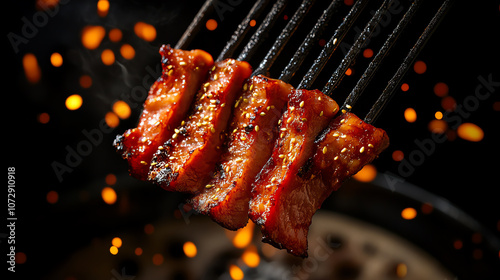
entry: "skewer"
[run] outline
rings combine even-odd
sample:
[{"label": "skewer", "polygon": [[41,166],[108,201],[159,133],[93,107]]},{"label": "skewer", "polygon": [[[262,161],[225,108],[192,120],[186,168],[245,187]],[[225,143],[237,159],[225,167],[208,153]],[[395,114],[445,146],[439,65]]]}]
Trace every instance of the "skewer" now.
[{"label": "skewer", "polygon": [[250,21],[255,18],[257,18],[263,11],[265,7],[269,4],[270,0],[258,0],[238,27],[237,29],[231,37],[218,57],[216,61],[221,61],[227,58],[232,56],[235,50],[240,44],[243,39],[250,28]]},{"label": "skewer", "polygon": [[388,7],[391,1],[385,0],[380,7],[372,17],[356,40],[347,53],[340,64],[330,78],[326,84],[323,89],[323,93],[330,96],[332,92],[339,84],[344,76],[346,71],[353,61],[357,56],[361,49],[370,38],[380,21],[383,14],[387,12]]},{"label": "skewer", "polygon": [[320,73],[323,69],[329,59],[349,30],[352,25],[368,2],[367,0],[358,0],[353,6],[350,10],[348,14],[343,21],[336,30],[334,34],[331,38],[326,44],[322,50],[320,54],[316,59],[297,87],[297,88],[302,89],[309,89]]},{"label": "skewer", "polygon": [[377,71],[383,60],[394,45],[400,35],[412,18],[418,9],[423,0],[415,0],[405,14],[393,31],[386,40],[384,44],[370,63],[360,79],[358,81],[355,87],[351,92],[342,106],[341,109],[348,110],[347,105],[354,105]]},{"label": "skewer", "polygon": [[183,34],[175,46],[176,49],[185,49],[189,44],[192,40],[194,36],[200,29],[202,25],[207,16],[207,14],[213,11],[213,2],[217,0],[206,0],[202,7],[200,9],[195,17]]},{"label": "skewer", "polygon": [[303,0],[300,6],[282,31],[258,67],[254,72],[253,75],[264,74],[264,76],[275,61],[281,52],[288,41],[296,30],[298,26],[302,21],[305,15],[307,14],[315,0]]},{"label": "skewer", "polygon": [[330,4],[320,17],[315,25],[301,44],[295,53],[291,60],[283,70],[279,78],[281,81],[288,82],[292,78],[295,73],[300,67],[313,46],[319,38],[319,37],[338,8],[342,1],[340,0],[333,0]]},{"label": "skewer", "polygon": [[405,74],[413,64],[416,58],[443,18],[452,5],[453,0],[445,0],[439,9],[421,35],[415,44],[408,53],[403,62],[394,75],[389,81],[386,87],[373,106],[365,118],[364,121],[371,124],[378,118],[388,102],[394,94],[396,88],[400,83]]}]

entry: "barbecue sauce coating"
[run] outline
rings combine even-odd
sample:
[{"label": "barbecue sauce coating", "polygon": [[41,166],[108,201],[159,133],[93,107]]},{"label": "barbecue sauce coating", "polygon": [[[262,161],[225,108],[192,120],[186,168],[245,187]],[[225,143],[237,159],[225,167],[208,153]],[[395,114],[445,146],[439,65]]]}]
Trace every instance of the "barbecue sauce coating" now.
[{"label": "barbecue sauce coating", "polygon": [[214,67],[209,73],[209,78],[201,87],[196,97],[189,116],[174,131],[170,139],[160,146],[152,159],[150,168],[149,179],[167,190],[193,194],[198,193],[203,189],[215,170],[215,165],[221,154],[221,147],[224,142],[224,131],[227,127],[236,100],[241,93],[244,81],[249,77],[252,71],[251,66],[246,62],[240,62],[233,59],[228,59],[221,62],[216,62]]},{"label": "barbecue sauce coating", "polygon": [[292,90],[292,86],[279,80],[271,79],[259,75],[251,78],[244,86],[242,95],[236,102],[233,116],[228,131],[228,137],[221,160],[217,165],[217,171],[214,177],[205,187],[202,193],[194,197],[190,200],[195,209],[199,212],[208,215],[215,221],[226,228],[233,230],[246,226],[248,219],[248,204],[251,197],[251,186],[256,176],[271,155],[274,142],[279,134],[278,123],[288,99],[288,96]]},{"label": "barbecue sauce coating", "polygon": [[194,96],[206,77],[209,69],[215,64],[211,55],[201,50],[184,51],[172,48],[168,45],[163,45],[160,50],[162,57],[162,74],[154,83],[150,89],[149,94],[144,104],[144,108],[137,127],[128,130],[123,134],[117,136],[113,144],[120,155],[128,161],[129,171],[132,176],[141,180],[147,180],[151,160],[158,147],[171,137],[174,132],[173,129],[178,126],[185,117],[191,105]]},{"label": "barbecue sauce coating", "polygon": [[362,167],[375,159],[390,143],[387,134],[381,129],[376,128],[364,122],[352,113],[346,113],[335,118],[315,142],[315,150],[311,158],[302,166],[298,172],[292,175],[286,185],[279,186],[275,196],[271,198],[272,203],[264,208],[264,215],[260,216],[264,238],[273,245],[287,249],[291,253],[298,256],[307,256],[307,233],[314,214],[328,196],[340,187],[343,181],[358,172]]},{"label": "barbecue sauce coating", "polygon": [[[292,228],[283,226],[301,221],[289,221],[304,210],[299,207],[290,209],[290,213],[280,213],[277,209],[283,204],[289,203],[286,194],[300,170],[311,156],[315,147],[314,142],[316,137],[330,122],[339,108],[336,102],[317,90],[293,90],[290,95],[286,110],[281,119],[280,134],[275,143],[272,154],[255,180],[252,191],[252,198],[250,202],[249,213],[251,220],[262,226],[263,241],[268,242],[279,248],[286,248],[292,253],[298,255],[305,255],[307,248],[303,247],[300,241],[307,240],[307,228]],[[288,238],[283,240],[274,236],[282,231],[288,231],[283,233]]]}]

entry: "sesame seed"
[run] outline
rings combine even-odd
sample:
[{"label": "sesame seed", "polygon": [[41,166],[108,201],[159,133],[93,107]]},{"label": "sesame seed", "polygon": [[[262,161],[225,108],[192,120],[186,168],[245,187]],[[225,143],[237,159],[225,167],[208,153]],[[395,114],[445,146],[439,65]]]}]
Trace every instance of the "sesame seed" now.
[{"label": "sesame seed", "polygon": [[375,147],[371,144],[368,144],[369,149],[370,148],[371,148]]},{"label": "sesame seed", "polygon": [[240,158],[236,159],[237,164],[238,163],[240,163],[244,160]]},{"label": "sesame seed", "polygon": [[320,117],[323,116],[324,112],[322,110],[319,115]]},{"label": "sesame seed", "polygon": [[209,107],[211,108],[215,108],[217,106],[214,104],[210,104]]},{"label": "sesame seed", "polygon": [[304,105],[306,103],[303,101],[301,101],[299,105],[301,109]]},{"label": "sesame seed", "polygon": [[211,84],[208,82],[207,82],[202,86],[207,87]]},{"label": "sesame seed", "polygon": [[319,98],[318,96],[318,101],[321,101],[322,100],[321,95]]},{"label": "sesame seed", "polygon": [[325,146],[322,151],[324,155],[325,153],[326,155],[327,149],[327,147]]},{"label": "sesame seed", "polygon": [[340,157],[337,156],[335,156],[333,160],[335,161]]},{"label": "sesame seed", "polygon": [[214,186],[209,184],[208,184],[204,187],[207,189],[211,188]]},{"label": "sesame seed", "polygon": [[346,122],[345,121],[345,119],[343,119],[339,122],[342,123]]},{"label": "sesame seed", "polygon": [[285,134],[283,131],[280,135],[280,138],[283,138]]},{"label": "sesame seed", "polygon": [[284,154],[280,154],[278,157],[282,159],[286,156]]},{"label": "sesame seed", "polygon": [[307,120],[307,118],[302,118],[301,120],[302,122],[306,122]]},{"label": "sesame seed", "polygon": [[155,162],[151,162],[151,166],[154,166],[158,163]]},{"label": "sesame seed", "polygon": [[169,75],[167,76],[172,76],[174,71],[173,70],[172,68],[171,70],[169,70],[167,74]]},{"label": "sesame seed", "polygon": [[347,111],[344,109],[341,110],[344,115]]},{"label": "sesame seed", "polygon": [[344,134],[340,136],[341,138],[345,139],[347,136]]},{"label": "sesame seed", "polygon": [[216,131],[214,127],[211,127],[211,132],[213,133],[217,132]]},{"label": "sesame seed", "polygon": [[216,80],[218,79],[218,74],[217,73],[215,74],[214,75],[213,79]]},{"label": "sesame seed", "polygon": [[185,125],[185,121],[182,121],[181,124],[181,126]]},{"label": "sesame seed", "polygon": [[228,165],[225,169],[225,172],[228,173],[230,169],[230,168]]},{"label": "sesame seed", "polygon": [[290,111],[292,111],[296,108],[293,106],[292,106],[290,107]]},{"label": "sesame seed", "polygon": [[274,183],[276,179],[276,177],[274,177],[271,179],[271,183]]},{"label": "sesame seed", "polygon": [[248,85],[246,82],[243,86],[243,90],[246,91],[248,89]]},{"label": "sesame seed", "polygon": [[341,151],[341,153],[345,153],[343,152],[347,151],[347,148],[344,147]]},{"label": "sesame seed", "polygon": [[175,133],[172,135],[172,139],[176,139],[178,135],[179,134]]},{"label": "sesame seed", "polygon": [[223,103],[222,102],[221,107],[225,107],[225,103]]},{"label": "sesame seed", "polygon": [[340,136],[339,135],[339,133],[337,132],[333,132],[335,133],[331,136],[336,137]]},{"label": "sesame seed", "polygon": [[174,129],[175,134],[176,133],[180,133],[180,130],[178,129]]},{"label": "sesame seed", "polygon": [[260,114],[261,116],[265,116],[267,114],[265,112],[261,112]]},{"label": "sesame seed", "polygon": [[359,152],[362,153],[364,152],[365,148],[364,146],[360,148]]},{"label": "sesame seed", "polygon": [[258,132],[259,130],[259,126],[257,124],[255,127],[255,131]]},{"label": "sesame seed", "polygon": [[352,106],[348,104],[346,104],[346,108],[348,109],[352,109]]},{"label": "sesame seed", "polygon": [[284,131],[288,130],[286,129],[288,128],[282,128],[279,130]]},{"label": "sesame seed", "polygon": [[281,123],[281,118],[278,122],[278,125],[282,124]]},{"label": "sesame seed", "polygon": [[251,84],[249,88],[250,92],[253,88],[253,84]]},{"label": "sesame seed", "polygon": [[175,159],[175,157],[171,156],[168,158],[171,160]]},{"label": "sesame seed", "polygon": [[139,162],[143,165],[147,165],[147,162],[145,161],[141,161]]},{"label": "sesame seed", "polygon": [[288,123],[292,122],[293,118],[291,117],[289,117],[286,122]]},{"label": "sesame seed", "polygon": [[186,63],[185,61],[181,61],[180,63],[179,61],[179,65],[183,66],[187,64]]},{"label": "sesame seed", "polygon": [[247,138],[243,136],[242,136],[239,138],[243,141],[247,140]]}]

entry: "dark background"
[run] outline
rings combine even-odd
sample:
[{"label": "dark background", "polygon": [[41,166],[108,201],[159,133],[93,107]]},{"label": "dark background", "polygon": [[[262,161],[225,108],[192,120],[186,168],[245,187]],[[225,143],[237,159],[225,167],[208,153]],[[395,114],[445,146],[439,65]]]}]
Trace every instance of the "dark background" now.
[{"label": "dark background", "polygon": [[[147,66],[155,69],[160,60],[158,49],[163,44],[175,44],[204,1],[114,1],[106,18],[97,16],[95,2],[71,1],[60,5],[57,13],[46,22],[26,44],[20,44],[17,54],[4,35],[4,68],[4,114],[6,139],[4,165],[16,167],[16,249],[27,254],[27,263],[16,266],[21,273],[36,271],[52,272],[78,248],[88,246],[93,239],[118,230],[136,230],[164,215],[171,215],[183,200],[180,195],[165,192],[158,187],[132,179],[126,173],[126,166],[111,145],[115,135],[135,126],[141,111],[141,104],[130,104],[133,114],[110,133],[102,132],[102,138],[71,172],[64,173],[60,182],[51,166],[55,162],[65,164],[68,148],[75,149],[86,137],[83,131],[97,130],[106,113],[112,110],[112,104],[123,96],[130,96],[132,89],[142,84],[142,78],[148,75]],[[500,231],[499,172],[499,87],[462,121],[477,124],[485,133],[481,142],[471,142],[452,136],[443,143],[435,143],[435,150],[427,155],[408,177],[397,169],[401,165],[390,157],[395,150],[403,150],[406,160],[418,147],[414,140],[433,139],[428,127],[436,111],[446,112],[441,106],[441,98],[433,94],[433,86],[439,82],[448,83],[450,96],[460,105],[475,92],[480,76],[500,83],[498,34],[500,25],[499,4],[495,1],[457,1],[417,59],[427,63],[427,72],[417,75],[411,68],[403,80],[411,86],[407,93],[399,90],[375,125],[386,130],[391,140],[391,145],[374,163],[379,172],[387,172],[445,199],[472,216],[497,237]],[[352,112],[364,116],[428,21],[438,4],[425,4],[383,67]],[[189,47],[204,49],[216,57],[252,3],[248,1],[235,5],[223,13],[223,18],[216,14],[211,17],[218,21],[218,27],[214,32],[203,28]],[[122,41],[113,44],[106,36],[96,50],[85,50],[80,41],[81,29],[87,25],[101,25],[107,30],[118,27],[123,33]],[[10,15],[4,24],[7,33],[21,34],[25,18],[31,22],[37,11],[34,1],[18,1],[8,10]],[[341,104],[370,60],[360,56],[352,67],[354,74],[345,78],[333,96]],[[22,58],[25,53],[33,53],[37,58],[42,74],[41,81],[33,85],[27,82],[22,65]],[[115,188],[118,194],[118,202],[110,207],[100,199],[100,191],[106,185],[105,176],[112,173],[118,178]],[[308,28],[293,37],[283,56],[271,70],[270,76],[276,79]],[[150,43],[134,35],[133,26],[138,20],[151,24],[157,29],[157,38]],[[73,93],[83,96],[83,105],[79,110],[69,111],[64,107],[65,98]],[[320,89],[342,57],[340,50],[314,86]],[[107,47],[116,53],[116,62],[109,67],[100,62],[100,52]],[[132,60],[123,59],[117,52],[123,42],[135,47],[136,55]],[[250,62],[255,68],[278,31],[270,34],[266,44]],[[419,117],[415,123],[407,123],[402,114],[407,107],[415,108]],[[59,68],[51,66],[49,57],[54,52],[60,52],[65,63]],[[82,74],[91,75],[93,83],[89,90],[79,87],[78,80]],[[328,40],[341,18],[337,16],[321,38]],[[385,39],[385,32],[374,38],[368,46],[376,50]],[[59,201],[53,205],[46,202],[46,194],[53,190],[59,194]],[[313,61],[311,57],[291,82],[297,86],[298,79]],[[37,116],[44,111],[51,116],[47,125],[37,122]],[[366,12],[355,25],[361,29],[367,20]],[[356,34],[352,32],[345,37],[345,42],[352,43]],[[375,10],[380,3],[372,1],[366,11]],[[307,17],[302,26],[311,26],[315,20]],[[287,23],[282,15],[276,25],[283,26]],[[2,239],[2,261],[5,257],[5,239]],[[390,30],[398,21],[392,18],[388,24]],[[294,13],[291,7],[284,11],[289,17]],[[400,0],[400,5],[406,8],[409,1]],[[453,136],[455,127],[451,127],[448,135]],[[316,55],[320,49],[319,43],[314,50]],[[317,15],[321,9],[312,12]]]}]

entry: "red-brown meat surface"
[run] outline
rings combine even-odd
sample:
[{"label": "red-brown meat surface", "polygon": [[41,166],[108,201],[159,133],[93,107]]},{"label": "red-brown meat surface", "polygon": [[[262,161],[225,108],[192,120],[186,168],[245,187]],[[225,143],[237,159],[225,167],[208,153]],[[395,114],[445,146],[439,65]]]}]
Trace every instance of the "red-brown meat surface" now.
[{"label": "red-brown meat surface", "polygon": [[134,177],[143,180],[147,179],[151,160],[158,147],[171,137],[174,132],[173,129],[178,126],[185,117],[191,105],[194,96],[207,76],[208,70],[213,66],[214,62],[211,55],[201,50],[184,51],[172,48],[165,44],[160,50],[162,57],[162,75],[155,82],[150,89],[138,126],[128,130],[122,135],[118,135],[114,143],[117,150],[128,162],[130,174]]},{"label": "red-brown meat surface", "polygon": [[345,113],[334,119],[322,134],[318,138],[315,144],[315,150],[311,158],[303,164],[297,173],[291,174],[290,179],[286,185],[278,186],[278,190],[270,203],[263,208],[265,215],[261,215],[264,236],[270,243],[286,249],[293,254],[300,256],[307,256],[307,234],[313,215],[323,202],[333,191],[338,189],[343,181],[356,173],[364,166],[376,158],[389,144],[387,134],[382,130],[365,123],[352,113]]},{"label": "red-brown meat surface", "polygon": [[[283,195],[301,168],[311,156],[314,150],[314,141],[316,137],[330,122],[338,110],[338,106],[336,102],[317,90],[295,90],[290,94],[286,112],[281,117],[280,134],[275,143],[271,157],[264,166],[257,178],[253,186],[249,212],[250,219],[261,226],[265,240],[280,248],[287,248],[291,253],[302,255],[306,248],[293,246],[297,243],[290,244],[286,243],[280,244],[281,240],[273,238],[273,233],[288,229],[279,227],[284,223],[288,223],[289,216],[281,215],[288,220],[281,221],[275,210],[282,203],[286,203],[286,199]],[[297,231],[292,233],[295,239],[307,239],[307,232]],[[291,210],[301,212],[301,208]]]},{"label": "red-brown meat surface", "polygon": [[215,170],[216,162],[220,159],[221,147],[224,142],[224,132],[228,125],[236,99],[240,96],[244,82],[250,75],[252,71],[251,66],[246,62],[240,62],[233,59],[228,59],[221,62],[217,62],[209,74],[209,78],[202,86],[197,95],[189,116],[176,128],[170,139],[160,146],[151,163],[149,179],[167,190],[193,194],[199,192],[203,189]]},{"label": "red-brown meat surface", "polygon": [[271,79],[261,76],[254,76],[243,87],[244,91],[242,95],[236,102],[233,116],[228,131],[228,139],[221,160],[218,164],[214,178],[206,185],[204,191],[190,200],[197,211],[208,215],[214,220],[226,228],[235,230],[246,225],[248,221],[248,206],[251,196],[251,186],[254,181],[255,177],[269,158],[272,152],[274,142],[279,134],[278,122],[292,90],[291,86],[279,80]]}]

